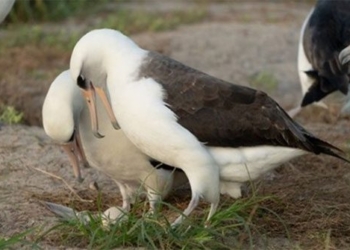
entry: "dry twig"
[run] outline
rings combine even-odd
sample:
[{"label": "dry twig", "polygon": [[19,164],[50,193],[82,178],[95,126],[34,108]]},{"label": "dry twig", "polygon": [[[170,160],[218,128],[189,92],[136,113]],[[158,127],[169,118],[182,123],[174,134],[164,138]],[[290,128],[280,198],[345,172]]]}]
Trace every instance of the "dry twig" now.
[{"label": "dry twig", "polygon": [[78,193],[70,186],[68,182],[61,177],[54,174],[46,171],[39,168],[33,167],[29,167],[31,168],[42,173],[50,176],[51,177],[58,179],[63,182],[74,195],[82,202],[93,202],[92,200],[88,200],[84,199],[78,195]]}]

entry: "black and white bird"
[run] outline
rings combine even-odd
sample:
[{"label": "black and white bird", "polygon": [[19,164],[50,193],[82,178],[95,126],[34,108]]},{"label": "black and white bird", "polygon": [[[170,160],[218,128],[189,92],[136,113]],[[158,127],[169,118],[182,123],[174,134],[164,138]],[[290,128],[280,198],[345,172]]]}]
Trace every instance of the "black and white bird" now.
[{"label": "black and white bird", "polygon": [[[292,117],[299,112],[301,108],[314,103],[319,106],[327,108],[327,105],[321,101],[326,96],[338,90],[345,95],[348,93],[349,75],[347,68],[340,63],[338,56],[342,50],[350,45],[350,1],[319,0],[306,18],[302,26],[299,42],[298,61],[298,71],[303,97],[301,105],[289,113]],[[347,110],[343,109],[344,113]]]},{"label": "black and white bird", "polygon": [[[101,102],[97,100],[96,106],[99,117],[98,121],[104,134],[104,138],[96,138],[91,132],[90,118],[88,107],[80,90],[73,80],[69,71],[64,71],[54,80],[49,89],[44,102],[42,111],[43,125],[46,133],[58,143],[65,145],[65,150],[69,154],[74,171],[77,177],[81,179],[78,161],[78,157],[81,157],[84,161],[113,179],[119,187],[123,200],[123,207],[112,207],[104,212],[105,223],[116,221],[123,215],[130,210],[130,205],[133,201],[136,195],[141,194],[140,191],[142,187],[146,190],[150,205],[150,210],[154,211],[158,201],[168,195],[172,189],[181,185],[187,182],[186,177],[182,171],[174,171],[170,169],[155,168],[157,163],[144,154],[130,142],[121,130],[116,130],[110,125],[110,120],[103,110],[103,106]],[[50,206],[57,214],[62,206],[56,206],[56,211],[52,203]],[[94,109],[95,106],[88,105]]]},{"label": "black and white bird", "polygon": [[[219,202],[219,193],[227,191],[230,187],[219,183],[226,180],[237,191],[242,182],[249,180],[250,171],[254,173],[252,178],[256,178],[267,169],[275,167],[284,162],[308,152],[318,154],[323,153],[347,160],[338,154],[337,148],[317,138],[291,119],[288,115],[276,102],[263,92],[226,82],[203,73],[165,56],[142,49],[130,39],[117,31],[109,29],[93,30],[83,36],[76,45],[71,56],[70,67],[72,77],[85,94],[87,102],[94,103],[95,91],[104,98],[101,94],[106,87],[115,116],[125,135],[143,152],[151,158],[183,170],[187,176],[191,187],[192,199],[183,214],[188,215],[194,210],[201,197],[211,204],[208,219],[215,213]],[[178,224],[184,219],[181,215],[173,224]],[[99,134],[95,125],[94,133]],[[103,103],[110,105],[108,100]]]}]

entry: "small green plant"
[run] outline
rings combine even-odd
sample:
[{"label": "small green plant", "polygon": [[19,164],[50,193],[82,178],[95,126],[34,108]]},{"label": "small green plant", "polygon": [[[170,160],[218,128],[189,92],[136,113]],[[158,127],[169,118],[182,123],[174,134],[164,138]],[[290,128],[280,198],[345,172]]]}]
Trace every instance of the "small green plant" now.
[{"label": "small green plant", "polygon": [[14,107],[10,106],[5,106],[1,108],[0,109],[1,110],[0,117],[0,122],[3,122],[7,124],[17,124],[21,122],[23,117],[23,113],[16,110]]},{"label": "small green plant", "polygon": [[[205,227],[205,217],[208,211],[204,210],[192,215],[176,228],[172,228],[168,219],[169,212],[179,214],[180,211],[167,203],[162,203],[162,212],[149,215],[147,203],[143,202],[138,202],[135,204],[125,220],[113,225],[107,231],[101,224],[101,217],[97,216],[90,216],[90,223],[84,223],[76,219],[62,222],[39,237],[38,241],[47,239],[51,242],[55,242],[61,245],[79,247],[91,249],[112,249],[122,247],[144,247],[147,249],[238,249],[247,244],[251,245],[253,241],[252,236],[256,232],[253,220],[254,216],[260,213],[260,208],[259,204],[271,198],[269,197],[258,197],[254,196],[246,199],[240,199],[232,203],[232,199],[225,201],[219,210],[210,221],[209,225]],[[264,213],[269,212],[264,209]]]},{"label": "small green plant", "polygon": [[30,243],[24,239],[25,237],[26,236],[32,232],[32,229],[30,229],[18,234],[16,234],[8,238],[4,238],[0,237],[0,249],[18,249],[20,245],[21,246],[28,246],[30,245],[35,246],[35,244]]},{"label": "small green plant", "polygon": [[271,92],[276,91],[276,90],[278,86],[278,82],[275,76],[269,72],[265,71],[261,71],[256,74],[252,75],[250,78],[250,82],[251,86],[264,91]]}]

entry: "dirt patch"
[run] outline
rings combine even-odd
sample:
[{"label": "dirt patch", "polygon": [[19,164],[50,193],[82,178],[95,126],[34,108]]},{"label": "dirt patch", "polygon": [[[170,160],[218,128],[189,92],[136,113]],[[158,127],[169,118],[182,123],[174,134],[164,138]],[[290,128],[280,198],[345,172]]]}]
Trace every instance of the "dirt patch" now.
[{"label": "dirt patch", "polygon": [[[320,249],[320,243],[326,241],[326,235],[329,234],[331,241],[331,246],[335,249],[348,249],[350,241],[350,215],[349,217],[350,205],[348,202],[350,184],[349,180],[350,170],[347,164],[331,157],[323,156],[308,155],[299,159],[294,160],[279,169],[275,172],[276,176],[272,181],[264,181],[260,187],[259,193],[269,195],[275,195],[279,198],[273,203],[266,204],[266,206],[276,212],[285,223],[290,233],[292,239],[300,241],[305,249]],[[343,137],[349,134],[349,121],[339,121],[329,129],[329,125],[320,123],[308,124],[308,129],[318,135],[322,138],[332,142],[345,150],[349,150],[348,138]],[[262,216],[260,225],[272,235],[277,236],[283,236],[279,234],[285,230],[276,217],[270,215],[266,217]]]},{"label": "dirt patch", "polygon": [[[296,106],[301,98],[296,68],[297,48],[300,27],[310,8],[303,4],[290,3],[284,4],[261,4],[251,3],[218,4],[211,6],[212,19],[203,23],[180,28],[174,31],[142,34],[133,36],[136,41],[144,47],[164,53],[191,66],[228,81],[245,85],[249,85],[253,76],[261,72],[266,72],[277,80],[278,84],[273,90],[268,83],[260,83],[258,87],[266,91],[280,102],[282,106],[288,108]],[[74,204],[78,209],[96,210],[96,203],[79,202],[68,190],[63,183],[36,170],[38,168],[61,176],[84,198],[96,201],[97,193],[87,188],[88,182],[97,181],[101,188],[105,207],[121,202],[116,185],[109,179],[93,169],[84,169],[85,181],[81,184],[76,183],[72,175],[67,158],[45,135],[41,128],[24,126],[3,126],[0,132],[0,212],[0,235],[8,236],[33,226],[42,225],[51,226],[55,221],[55,217],[40,204],[38,200],[47,200],[67,205]],[[258,194],[276,196],[275,202],[270,201],[263,205],[266,209],[274,211],[284,223],[294,243],[290,248],[300,245],[305,249],[323,249],[328,236],[330,240],[330,247],[334,249],[348,249],[350,245],[350,207],[349,202],[350,169],[345,163],[330,157],[308,155],[286,164],[258,184]],[[0,103],[11,104],[24,113],[27,124],[41,125],[41,106],[49,85],[57,74],[68,67],[70,52],[53,50],[49,48],[35,48],[28,46],[20,49],[12,49],[5,53],[11,57],[0,57],[0,67],[2,71],[0,82],[1,95]],[[338,118],[338,103],[333,102],[335,98],[330,98],[328,102],[332,105],[329,111],[311,107],[303,111],[297,120],[318,136],[349,152],[349,143],[350,121]],[[268,213],[260,212],[253,221],[256,226],[272,243],[271,249],[281,249],[286,240],[286,230],[277,218]],[[171,202],[179,206],[187,201],[187,192],[184,196],[175,196]]]}]

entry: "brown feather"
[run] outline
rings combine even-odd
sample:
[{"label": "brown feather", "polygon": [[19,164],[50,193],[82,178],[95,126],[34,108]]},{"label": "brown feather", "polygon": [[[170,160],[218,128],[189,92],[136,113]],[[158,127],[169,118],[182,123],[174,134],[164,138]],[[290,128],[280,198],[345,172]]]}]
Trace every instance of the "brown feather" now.
[{"label": "brown feather", "polygon": [[290,118],[286,112],[270,97],[266,93],[246,87],[229,83],[213,77],[157,53],[149,52],[148,56],[144,61],[139,74],[139,78],[152,78],[162,86],[168,95],[165,100],[169,107],[178,117],[178,122],[196,136],[202,142],[209,146],[232,147],[267,145],[297,148],[316,153],[330,153],[326,150],[319,148],[319,144],[333,149],[331,145],[320,140],[309,140],[315,137]]}]

